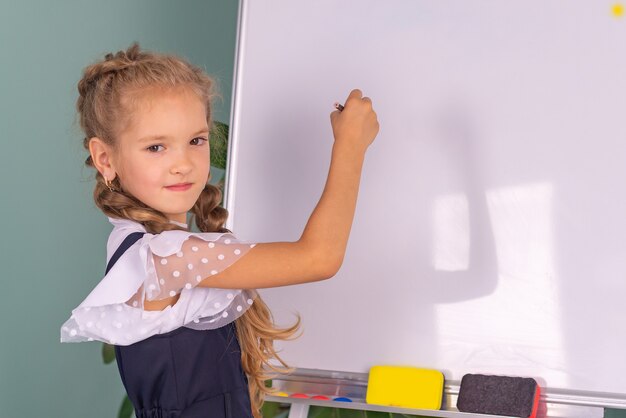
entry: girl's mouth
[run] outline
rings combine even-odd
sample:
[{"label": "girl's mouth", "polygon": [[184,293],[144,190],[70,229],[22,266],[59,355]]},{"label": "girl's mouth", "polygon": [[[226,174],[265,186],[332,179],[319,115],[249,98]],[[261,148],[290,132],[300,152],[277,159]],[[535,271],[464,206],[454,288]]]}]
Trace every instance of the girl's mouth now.
[{"label": "girl's mouth", "polygon": [[193,184],[189,183],[180,183],[178,184],[173,185],[169,186],[166,186],[166,189],[173,191],[183,191],[188,190],[191,186]]}]

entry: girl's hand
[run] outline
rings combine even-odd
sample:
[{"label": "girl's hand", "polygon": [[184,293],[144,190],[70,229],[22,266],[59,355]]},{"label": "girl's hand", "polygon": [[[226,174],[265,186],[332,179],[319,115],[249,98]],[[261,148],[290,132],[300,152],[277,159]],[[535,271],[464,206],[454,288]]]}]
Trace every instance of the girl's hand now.
[{"label": "girl's hand", "polygon": [[358,89],[353,89],[349,95],[344,106],[343,111],[335,110],[330,115],[332,128],[335,139],[335,143],[345,143],[351,148],[357,148],[365,151],[375,138],[379,130],[379,125],[376,114],[373,109],[371,99],[367,97],[362,97],[362,92]]}]

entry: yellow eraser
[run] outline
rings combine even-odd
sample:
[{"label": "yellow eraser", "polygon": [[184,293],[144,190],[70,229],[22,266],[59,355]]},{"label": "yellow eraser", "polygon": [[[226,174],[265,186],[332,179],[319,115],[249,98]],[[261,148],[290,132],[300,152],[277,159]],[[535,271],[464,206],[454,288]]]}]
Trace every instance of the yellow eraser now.
[{"label": "yellow eraser", "polygon": [[422,409],[440,410],[442,402],[444,379],[443,374],[437,370],[397,366],[373,366],[369,373],[366,402],[372,404]]}]

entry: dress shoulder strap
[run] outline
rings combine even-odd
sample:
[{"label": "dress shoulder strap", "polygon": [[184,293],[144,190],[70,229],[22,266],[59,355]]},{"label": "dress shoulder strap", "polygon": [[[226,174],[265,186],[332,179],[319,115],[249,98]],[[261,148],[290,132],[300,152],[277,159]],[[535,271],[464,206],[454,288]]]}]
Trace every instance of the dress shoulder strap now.
[{"label": "dress shoulder strap", "polygon": [[116,262],[123,254],[126,250],[142,237],[146,233],[142,232],[133,232],[128,235],[123,241],[112,256],[108,263],[106,268],[105,275],[106,275]]}]

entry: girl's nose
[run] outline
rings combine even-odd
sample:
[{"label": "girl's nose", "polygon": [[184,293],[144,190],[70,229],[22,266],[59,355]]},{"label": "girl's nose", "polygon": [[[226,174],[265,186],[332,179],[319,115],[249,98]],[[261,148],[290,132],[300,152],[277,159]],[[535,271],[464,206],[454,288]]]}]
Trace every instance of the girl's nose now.
[{"label": "girl's nose", "polygon": [[179,153],[175,159],[172,165],[170,170],[171,174],[186,174],[190,172],[192,168],[191,158],[187,153],[183,151],[183,152]]}]

